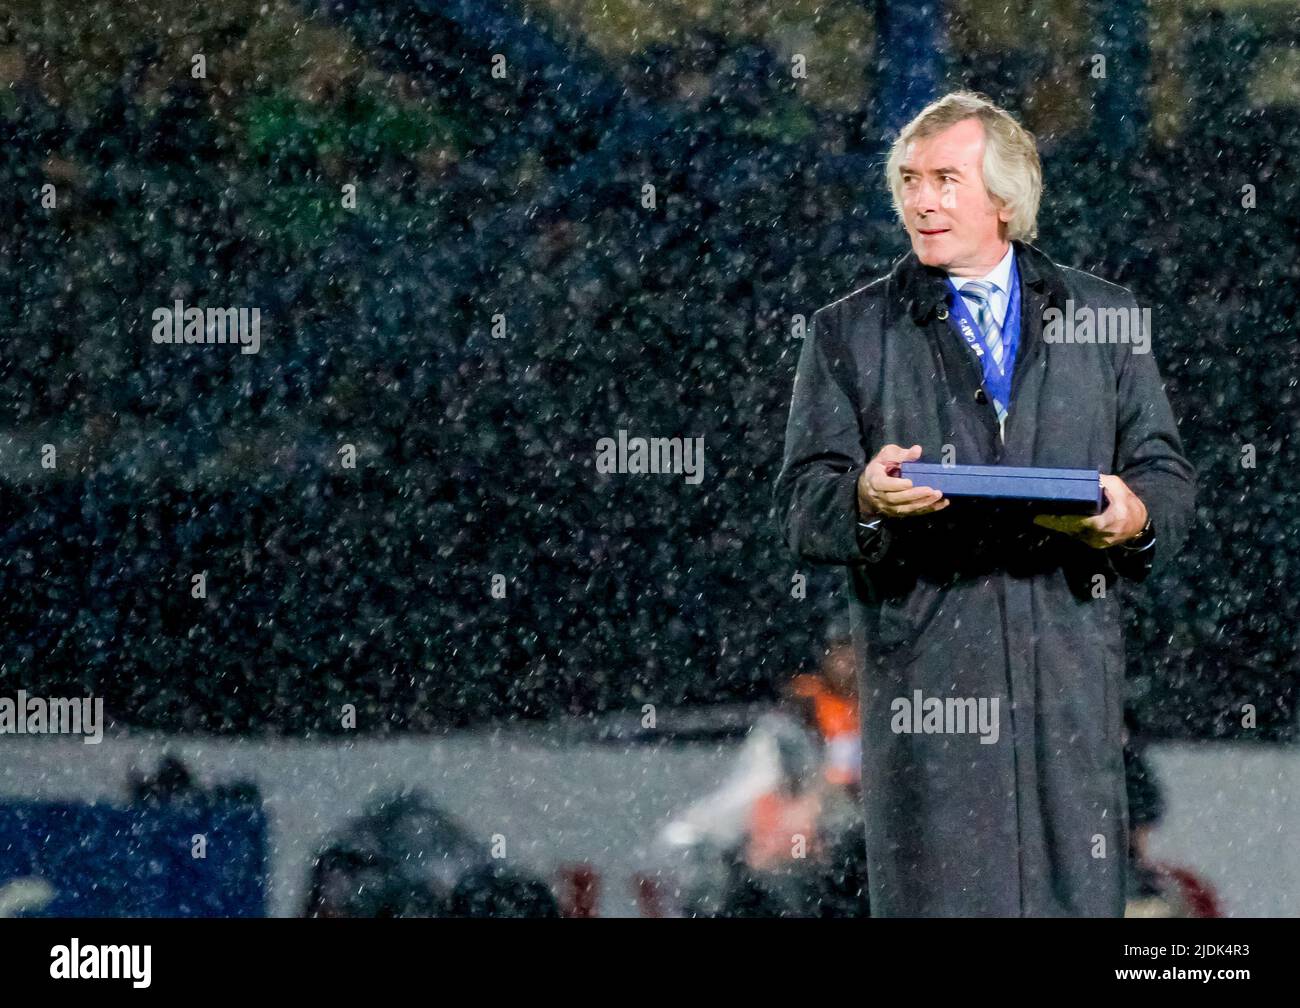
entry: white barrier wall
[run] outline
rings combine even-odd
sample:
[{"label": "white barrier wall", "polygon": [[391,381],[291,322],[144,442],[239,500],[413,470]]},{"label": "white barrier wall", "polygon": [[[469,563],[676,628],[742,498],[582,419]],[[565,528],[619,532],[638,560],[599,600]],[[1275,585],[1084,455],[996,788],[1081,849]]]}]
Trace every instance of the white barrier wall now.
[{"label": "white barrier wall", "polygon": [[[152,772],[165,752],[178,756],[205,786],[241,778],[254,781],[261,790],[270,826],[270,912],[277,916],[295,915],[303,904],[311,858],[323,839],[381,794],[416,785],[484,840],[497,833],[506,837],[508,861],[550,878],[559,863],[587,861],[601,873],[603,916],[636,915],[632,876],[647,867],[645,845],[668,818],[722,783],[738,743],[634,745],[560,742],[543,726],[398,739],[308,742],[138,735],[105,737],[100,745],[84,745],[77,737],[0,735],[0,797],[122,803],[130,770]],[[1166,792],[1167,814],[1151,845],[1155,858],[1190,867],[1212,884],[1229,916],[1300,916],[1300,750],[1294,747],[1183,743],[1151,746],[1148,756]]]}]

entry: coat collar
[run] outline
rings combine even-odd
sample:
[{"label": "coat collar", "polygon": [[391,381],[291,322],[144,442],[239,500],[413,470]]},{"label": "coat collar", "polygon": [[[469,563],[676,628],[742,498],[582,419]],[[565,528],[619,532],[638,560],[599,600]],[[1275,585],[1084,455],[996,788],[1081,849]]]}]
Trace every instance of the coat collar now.
[{"label": "coat collar", "polygon": [[[895,263],[891,276],[902,306],[918,324],[925,324],[941,308],[946,307],[948,294],[947,275],[943,270],[921,264],[912,251]],[[1042,252],[1026,242],[1013,240],[1021,282],[1026,291],[1026,303],[1033,301],[1044,305],[1053,304],[1063,308],[1066,300],[1066,288],[1061,270]]]}]

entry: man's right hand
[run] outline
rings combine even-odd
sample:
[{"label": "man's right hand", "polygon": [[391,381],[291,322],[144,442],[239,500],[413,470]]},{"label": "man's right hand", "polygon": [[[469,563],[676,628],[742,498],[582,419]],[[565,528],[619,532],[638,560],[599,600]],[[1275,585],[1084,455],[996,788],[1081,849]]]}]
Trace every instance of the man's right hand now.
[{"label": "man's right hand", "polygon": [[903,461],[918,461],[922,452],[921,445],[914,445],[908,450],[892,443],[884,446],[868,464],[857,481],[858,508],[861,516],[906,517],[931,513],[949,506],[950,500],[943,497],[941,492],[929,487],[915,487],[912,481],[899,477],[899,466]]}]

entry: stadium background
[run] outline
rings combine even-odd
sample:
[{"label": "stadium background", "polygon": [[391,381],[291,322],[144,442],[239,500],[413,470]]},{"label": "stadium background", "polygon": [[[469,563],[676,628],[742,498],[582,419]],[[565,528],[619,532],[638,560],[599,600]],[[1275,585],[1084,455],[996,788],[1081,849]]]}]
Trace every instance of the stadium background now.
[{"label": "stadium background", "polygon": [[[879,171],[890,133],[932,95],[961,84],[1017,110],[1041,141],[1046,187],[1038,243],[1050,256],[1128,286],[1155,309],[1155,350],[1199,482],[1198,519],[1179,565],[1131,599],[1131,723],[1149,739],[1288,743],[1295,738],[1300,525],[1294,506],[1297,463],[1297,150],[1300,146],[1300,15],[1290,2],[734,3],[233,0],[220,4],[14,1],[0,20],[0,173],[7,218],[0,233],[0,619],[0,694],[101,695],[120,729],[301,739],[342,737],[341,706],[357,705],[357,732],[370,736],[605,716],[619,711],[774,700],[842,605],[840,572],[810,569],[808,598],[798,599],[769,508],[798,346],[791,322],[881,273],[906,250]],[[254,356],[150,343],[150,312],[179,298],[187,304],[262,306],[262,351]],[[595,441],[618,431],[705,439],[705,482],[596,475]],[[191,598],[190,576],[207,572],[208,598]],[[338,465],[342,444],[358,446],[356,470]],[[491,574],[506,575],[507,598],[488,596]],[[490,77],[492,54],[507,53],[508,76]],[[654,211],[638,201],[644,182],[658,188]],[[41,468],[41,445],[57,446],[57,467]],[[192,54],[205,54],[207,78],[191,77]],[[807,56],[807,78],[790,76],[794,54]],[[54,210],[39,200],[47,181],[60,192]],[[358,187],[355,211],[338,199],[347,183]],[[1242,728],[1242,704],[1257,708],[1257,726]]]}]

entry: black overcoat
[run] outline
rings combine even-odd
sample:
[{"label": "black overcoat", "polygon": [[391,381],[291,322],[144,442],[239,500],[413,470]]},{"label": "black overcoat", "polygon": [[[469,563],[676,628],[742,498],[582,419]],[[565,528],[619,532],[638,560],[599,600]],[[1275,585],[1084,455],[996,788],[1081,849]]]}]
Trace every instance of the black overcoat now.
[{"label": "black overcoat", "polygon": [[[860,682],[863,778],[872,913],[890,916],[1122,916],[1127,833],[1122,733],[1124,650],[1119,578],[1141,581],[1173,558],[1186,536],[1194,508],[1195,471],[1187,461],[1149,342],[1059,343],[1047,310],[1138,308],[1130,291],[1085,273],[1055,264],[1033,246],[1015,242],[1022,297],[1022,324],[1004,446],[977,360],[948,323],[946,277],[909,254],[886,276],[816,311],[799,357],[774,507],[786,545],[804,562],[844,564]],[[856,539],[856,482],[867,461],[885,444],[921,445],[925,462],[1088,468],[1119,475],[1148,507],[1157,541],[1145,554],[1094,549],[1019,515],[987,514],[955,503],[932,515],[887,520],[889,550],[876,562],[866,562]],[[973,730],[974,701],[984,700],[987,728],[997,699],[997,733]],[[918,710],[946,712],[924,724],[900,704],[905,699]]]}]

